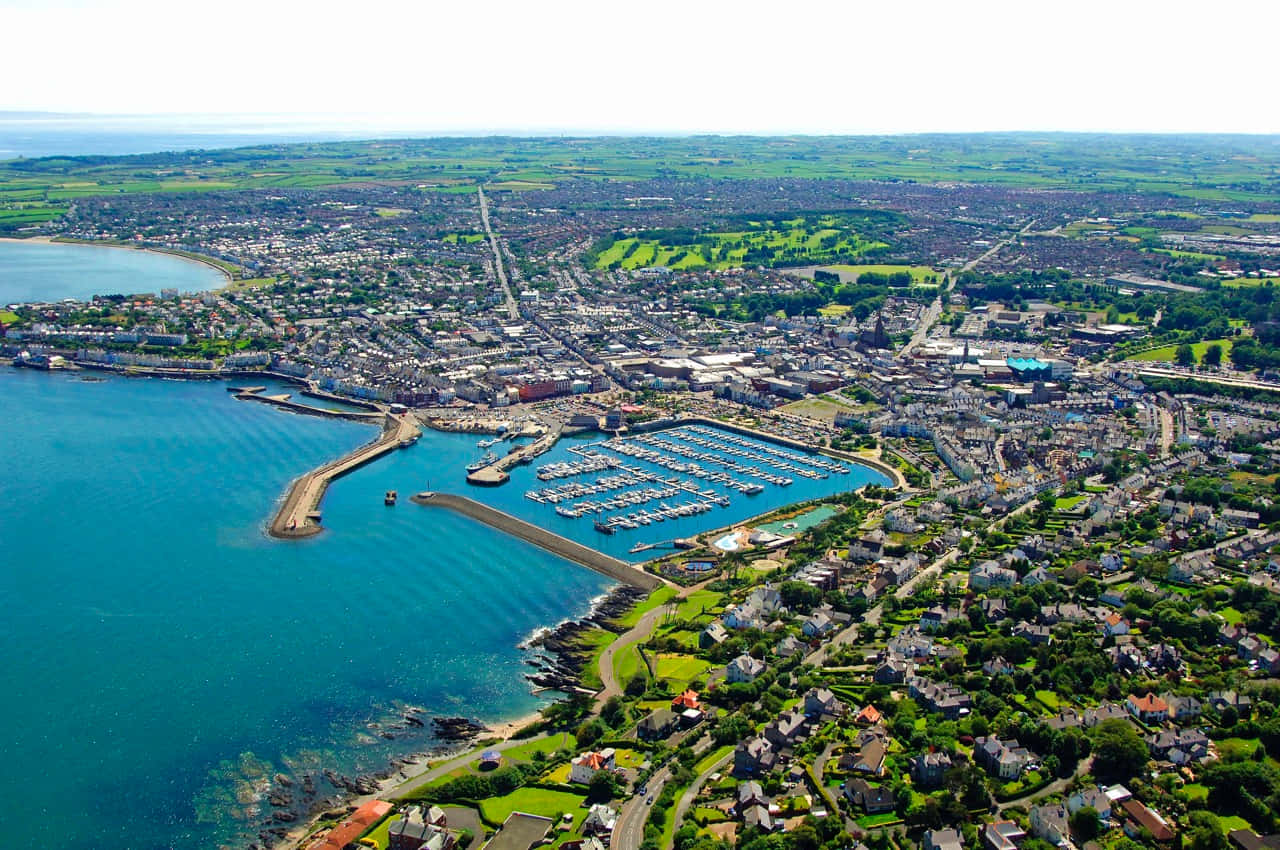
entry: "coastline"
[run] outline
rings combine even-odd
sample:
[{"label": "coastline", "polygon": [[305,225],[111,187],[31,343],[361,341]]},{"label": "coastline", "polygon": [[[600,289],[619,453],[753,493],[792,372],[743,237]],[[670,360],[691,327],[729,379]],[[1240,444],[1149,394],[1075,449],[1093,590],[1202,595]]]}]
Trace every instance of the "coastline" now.
[{"label": "coastline", "polygon": [[64,245],[78,245],[102,248],[112,248],[162,254],[202,265],[215,270],[223,276],[227,286],[235,282],[234,274],[213,259],[191,252],[137,245],[114,241],[98,240],[87,240],[47,236],[20,237],[0,237],[0,242],[25,244]]}]

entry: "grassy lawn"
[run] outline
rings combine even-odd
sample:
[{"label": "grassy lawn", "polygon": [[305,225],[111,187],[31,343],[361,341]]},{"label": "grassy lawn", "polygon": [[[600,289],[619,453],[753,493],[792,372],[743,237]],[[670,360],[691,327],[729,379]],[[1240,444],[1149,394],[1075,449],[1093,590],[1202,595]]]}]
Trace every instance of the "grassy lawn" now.
[{"label": "grassy lawn", "polygon": [[17,321],[19,317],[14,313],[8,310],[0,309],[0,323],[9,324]]},{"label": "grassy lawn", "polygon": [[1074,496],[1058,498],[1055,501],[1055,510],[1062,511],[1069,511],[1073,509],[1087,498],[1084,494]]},{"label": "grassy lawn", "polygon": [[1259,745],[1259,739],[1227,738],[1217,742],[1217,747],[1221,758],[1225,761],[1243,760],[1251,757]]},{"label": "grassy lawn", "polygon": [[894,813],[888,812],[872,815],[867,815],[857,818],[855,822],[864,829],[891,823],[899,822],[900,818]]},{"label": "grassy lawn", "polygon": [[576,740],[573,734],[566,732],[552,734],[543,739],[531,741],[503,752],[504,760],[526,762],[531,761],[534,752],[549,754],[561,749],[576,750]]},{"label": "grassy lawn", "polygon": [[587,812],[581,806],[586,795],[536,788],[520,788],[508,795],[487,799],[479,802],[483,820],[500,825],[514,811],[554,818],[560,813],[574,813],[573,831],[577,831]]},{"label": "grassy lawn", "polygon": [[1234,625],[1242,622],[1243,616],[1241,612],[1230,606],[1218,609],[1217,613],[1225,620],[1228,625]]},{"label": "grassy lawn", "polygon": [[793,415],[804,416],[829,423],[833,423],[837,414],[841,412],[849,412],[853,406],[839,403],[825,397],[823,398],[812,398],[790,403],[779,409]]},{"label": "grassy lawn", "polygon": [[690,656],[666,653],[662,653],[657,656],[655,668],[658,679],[668,680],[678,687],[682,687],[691,681],[702,676],[713,666],[710,662]]},{"label": "grassy lawn", "polygon": [[1280,285],[1280,278],[1272,277],[1262,277],[1256,278],[1242,277],[1222,280],[1222,285],[1226,287],[1254,287],[1269,284],[1273,286]]},{"label": "grassy lawn", "polygon": [[1237,815],[1218,815],[1219,822],[1224,832],[1228,833],[1237,829],[1252,829],[1251,823]]},{"label": "grassy lawn", "polygon": [[[1174,362],[1177,345],[1169,345],[1132,355],[1125,359],[1131,361],[1151,361]],[[1232,339],[1220,339],[1216,340],[1207,340],[1190,344],[1196,360],[1199,363],[1210,344],[1221,344],[1224,360],[1229,356],[1233,343]]]},{"label": "grassy lawn", "polygon": [[850,305],[836,304],[831,304],[818,309],[819,315],[826,317],[839,317],[844,315],[852,309]]},{"label": "grassy lawn", "polygon": [[933,280],[941,279],[942,274],[927,266],[892,265],[882,264],[859,264],[857,265],[836,265],[825,267],[825,270],[833,271],[852,276],[855,281],[856,276],[865,273],[889,275],[901,272],[911,273],[913,284],[926,284]]},{"label": "grassy lawn", "polygon": [[635,626],[645,614],[675,598],[677,591],[673,588],[665,585],[655,590],[649,597],[636,605],[628,614],[621,618],[619,622],[627,629]]},{"label": "grassy lawn", "polygon": [[273,285],[277,282],[277,278],[273,277],[267,277],[263,278],[252,278],[240,280],[235,280],[228,284],[222,291],[238,291],[249,290]]},{"label": "grassy lawn", "polygon": [[1190,783],[1183,786],[1182,791],[1189,800],[1206,799],[1208,795],[1208,787],[1197,783]]},{"label": "grassy lawn", "polygon": [[693,620],[701,616],[704,612],[719,608],[719,604],[721,600],[721,594],[715,591],[703,589],[692,593],[681,602],[675,614],[675,620]]},{"label": "grassy lawn", "polygon": [[1057,712],[1060,708],[1060,702],[1057,694],[1052,691],[1044,690],[1036,690],[1035,695],[1036,699],[1052,711]]},{"label": "grassy lawn", "polygon": [[718,760],[724,757],[733,751],[735,745],[729,744],[711,751],[706,754],[694,765],[693,769],[694,775],[700,775]]},{"label": "grassy lawn", "polygon": [[616,653],[613,660],[613,670],[616,681],[623,685],[638,673],[647,671],[640,657],[638,646],[633,644]]}]

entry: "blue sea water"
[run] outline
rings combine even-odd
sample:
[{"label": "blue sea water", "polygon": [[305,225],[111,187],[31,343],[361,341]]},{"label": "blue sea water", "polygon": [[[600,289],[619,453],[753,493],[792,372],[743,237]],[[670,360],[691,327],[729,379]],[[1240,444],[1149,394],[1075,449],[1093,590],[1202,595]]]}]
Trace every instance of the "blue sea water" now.
[{"label": "blue sea water", "polygon": [[207,848],[234,837],[257,802],[245,781],[258,761],[269,763],[268,774],[295,765],[329,766],[348,772],[376,770],[411,743],[384,740],[368,728],[402,703],[494,721],[522,715],[541,704],[530,692],[518,644],[536,629],[582,613],[611,583],[596,574],[451,513],[383,506],[381,496],[404,458],[431,456],[424,444],[337,482],[324,504],[327,533],[311,541],[279,542],[263,536],[264,525],[291,478],[374,437],[372,427],[288,414],[232,399],[221,384],[118,378],[86,383],[77,375],[0,370],[0,439],[5,461],[0,486],[0,682],[5,768],[0,774],[0,795],[11,813],[8,844],[116,848]]},{"label": "blue sea water", "polygon": [[95,295],[152,293],[157,294],[164,288],[174,288],[183,293],[218,289],[226,284],[225,275],[210,266],[172,255],[114,247],[60,243],[0,241],[0,305],[38,301],[55,301],[67,298],[86,300]]},{"label": "blue sea water", "polygon": [[[464,493],[623,557],[633,541],[673,533],[672,523],[608,537],[522,497],[540,464],[575,458],[566,440],[503,487],[479,490],[465,485],[463,466],[480,453],[474,435],[427,432],[415,447],[392,454],[334,483],[322,504],[326,533],[302,542],[271,541],[262,529],[291,478],[370,439],[372,427],[293,414],[234,400],[221,383],[111,377],[91,383],[78,374],[0,370],[0,446],[4,446],[5,474],[0,480],[0,653],[4,658],[0,726],[9,734],[0,797],[25,816],[9,826],[15,843],[88,844],[105,848],[203,848],[244,836],[245,823],[264,808],[251,780],[260,775],[322,767],[365,773],[422,744],[379,738],[377,725],[406,704],[494,721],[522,715],[540,704],[523,678],[525,653],[517,647],[531,632],[585,612],[591,600],[611,586],[608,579],[445,510],[381,503],[385,489],[408,494],[427,487]],[[779,505],[884,479],[860,466],[851,475],[778,487],[681,524],[680,535],[720,525]]]}]

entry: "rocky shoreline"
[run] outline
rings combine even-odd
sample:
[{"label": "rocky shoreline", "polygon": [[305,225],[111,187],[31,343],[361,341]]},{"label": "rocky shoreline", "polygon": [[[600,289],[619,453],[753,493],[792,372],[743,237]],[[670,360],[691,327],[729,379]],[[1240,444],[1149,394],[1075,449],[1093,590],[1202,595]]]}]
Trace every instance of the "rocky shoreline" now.
[{"label": "rocky shoreline", "polygon": [[426,717],[425,709],[410,707],[393,717],[371,725],[370,731],[383,740],[405,739],[429,736],[436,744],[425,749],[390,759],[384,768],[373,772],[349,775],[328,767],[311,767],[307,769],[275,773],[261,796],[263,807],[250,829],[256,830],[256,837],[244,846],[249,850],[265,850],[284,840],[293,826],[300,822],[318,818],[340,819],[351,813],[351,798],[377,794],[384,782],[403,769],[430,759],[445,757],[468,748],[489,729],[469,717]]},{"label": "rocky shoreline", "polygon": [[[351,812],[350,799],[377,793],[387,779],[403,769],[430,759],[438,759],[465,751],[491,730],[473,719],[465,717],[428,716],[422,708],[408,707],[384,722],[370,725],[368,732],[386,741],[424,736],[436,742],[433,747],[391,759],[382,770],[350,776],[326,767],[275,774],[262,797],[266,809],[256,821],[257,838],[247,845],[247,850],[265,850],[284,840],[297,823],[317,818],[340,819]],[[532,653],[526,663],[537,669],[524,677],[539,689],[568,693],[591,692],[582,686],[581,675],[591,660],[591,653],[582,646],[581,637],[593,629],[604,629],[616,634],[625,630],[617,621],[648,595],[648,591],[629,585],[619,585],[597,601],[583,617],[566,621],[529,639],[520,647]]]},{"label": "rocky shoreline", "polygon": [[617,620],[648,595],[649,591],[629,585],[620,585],[611,591],[582,618],[566,621],[555,628],[528,641],[524,647],[537,652],[526,662],[538,672],[525,674],[525,678],[541,689],[560,691],[566,693],[595,693],[582,686],[581,676],[591,659],[591,653],[583,648],[581,641],[583,635],[594,629],[604,629],[616,634],[625,630]]}]

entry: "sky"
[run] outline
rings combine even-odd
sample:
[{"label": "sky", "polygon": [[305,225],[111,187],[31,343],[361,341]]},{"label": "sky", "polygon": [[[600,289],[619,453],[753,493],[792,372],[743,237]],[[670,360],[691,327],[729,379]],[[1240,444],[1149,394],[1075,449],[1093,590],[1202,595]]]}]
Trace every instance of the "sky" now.
[{"label": "sky", "polygon": [[0,111],[91,112],[101,114],[296,114],[373,129],[463,132],[851,133],[1030,130],[1280,133],[1280,109],[1275,108],[1280,62],[1269,43],[1280,24],[1280,1],[1078,0],[1068,3],[992,0],[964,2],[646,0],[622,3],[605,0],[473,0],[445,3],[434,0],[225,0],[203,4],[156,0],[0,0],[0,16],[8,33],[0,65],[11,84],[0,89]]}]

